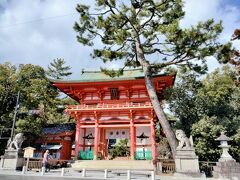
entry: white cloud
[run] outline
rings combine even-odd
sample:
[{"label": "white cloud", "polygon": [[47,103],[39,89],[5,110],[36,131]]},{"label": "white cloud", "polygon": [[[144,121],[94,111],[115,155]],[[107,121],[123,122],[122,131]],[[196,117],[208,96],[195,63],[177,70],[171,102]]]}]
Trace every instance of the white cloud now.
[{"label": "white cloud", "polygon": [[45,1],[37,0],[32,1],[26,0],[22,0],[21,3],[14,1],[10,1],[3,3],[4,9],[0,10],[0,42],[1,46],[0,51],[0,63],[7,61],[11,61],[13,64],[30,63],[37,64],[45,67],[55,58],[64,58],[68,65],[72,66],[72,69],[75,73],[76,78],[81,69],[86,67],[93,68],[97,66],[100,62],[94,61],[89,57],[90,49],[79,44],[76,39],[76,34],[72,28],[74,23],[78,19],[78,15],[75,10],[75,7],[78,1],[58,0]]},{"label": "white cloud", "polygon": [[[197,24],[197,22],[201,21],[205,21],[208,19],[214,19],[215,22],[219,22],[221,20],[224,28],[222,33],[220,36],[220,41],[224,43],[230,41],[231,36],[233,33],[234,29],[239,28],[239,20],[240,14],[239,7],[236,7],[236,4],[232,4],[232,0],[227,1],[223,0],[200,0],[202,1],[196,0],[186,0],[184,9],[186,13],[184,18],[181,23],[181,26],[186,27]],[[211,71],[216,68],[220,66],[217,62],[217,60],[211,57],[208,61],[209,70]],[[236,46],[238,42],[233,42],[233,45]]]},{"label": "white cloud", "polygon": [[240,3],[238,8],[237,6],[236,8],[236,4],[231,4],[232,0],[227,1],[223,0],[200,0],[202,1],[196,0],[186,0],[185,7],[184,9],[186,13],[184,20],[182,22],[182,26],[186,27],[192,25],[196,24],[199,21],[204,21],[208,19],[214,19],[216,23],[217,22],[222,21],[224,29],[220,39],[223,41],[229,41],[234,30],[234,29],[239,28],[240,17],[240,13],[239,9],[240,7]]},{"label": "white cloud", "polygon": [[202,1],[196,0],[186,0],[184,6],[185,13],[185,17],[183,21],[183,26],[185,27],[187,26],[196,24],[199,21],[205,21],[206,19],[213,18],[217,13],[219,8],[220,2],[220,0],[200,0]]},{"label": "white cloud", "polygon": [[[74,22],[78,20],[78,15],[75,10],[76,5],[78,2],[83,3],[93,4],[94,0],[70,0],[53,0],[49,1],[43,0],[21,0],[21,2],[13,0],[0,0],[0,63],[6,61],[10,61],[14,64],[27,63],[37,64],[45,67],[55,58],[64,58],[68,65],[72,66],[72,69],[75,73],[74,77],[77,77],[82,68],[89,69],[96,69],[102,64],[100,60],[92,60],[89,55],[92,49],[79,44],[76,39],[76,34],[72,27]],[[196,24],[197,21],[212,18],[218,20],[223,19],[223,24],[225,28],[223,35],[221,37],[222,41],[228,41],[233,31],[239,23],[240,14],[237,7],[231,4],[223,4],[224,0],[186,0],[185,6],[186,16],[181,25],[188,26],[191,24]],[[111,65],[111,67],[117,67],[117,63]],[[214,63],[210,66],[213,67]]]}]

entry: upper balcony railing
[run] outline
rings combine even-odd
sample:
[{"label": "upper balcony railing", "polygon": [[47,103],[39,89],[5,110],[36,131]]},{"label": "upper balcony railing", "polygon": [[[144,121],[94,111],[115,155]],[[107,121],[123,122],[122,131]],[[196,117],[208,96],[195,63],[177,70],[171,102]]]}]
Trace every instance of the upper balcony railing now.
[{"label": "upper balcony railing", "polygon": [[151,108],[152,106],[153,105],[149,102],[144,102],[146,103],[125,103],[107,104],[103,103],[94,105],[85,105],[87,104],[79,105],[71,105],[67,106],[67,110],[85,110],[102,109],[121,109],[138,108]]}]

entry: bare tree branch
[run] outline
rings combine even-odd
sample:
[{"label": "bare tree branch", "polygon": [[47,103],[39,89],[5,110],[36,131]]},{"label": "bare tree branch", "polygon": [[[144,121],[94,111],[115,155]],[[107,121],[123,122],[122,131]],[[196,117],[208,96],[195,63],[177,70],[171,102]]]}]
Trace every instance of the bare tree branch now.
[{"label": "bare tree branch", "polygon": [[151,10],[152,14],[151,17],[141,25],[141,28],[145,27],[145,25],[149,23],[151,21],[155,14],[155,10],[153,8],[153,13]]},{"label": "bare tree branch", "polygon": [[99,36],[102,40],[103,38],[103,36],[99,33],[88,28],[86,29],[91,33],[96,36]]},{"label": "bare tree branch", "polygon": [[106,11],[101,13],[92,13],[88,15],[95,16],[99,16],[107,14],[108,12],[112,12],[111,11],[110,9]]},{"label": "bare tree branch", "polygon": [[144,50],[144,53],[148,54],[152,54],[157,52],[158,53],[166,56],[170,56],[174,55],[172,54],[165,53],[158,48],[153,48],[155,49],[152,49],[148,51]]},{"label": "bare tree branch", "polygon": [[107,0],[105,0],[105,4],[109,7],[111,12],[114,14],[116,13],[113,11],[113,7],[109,4]]}]

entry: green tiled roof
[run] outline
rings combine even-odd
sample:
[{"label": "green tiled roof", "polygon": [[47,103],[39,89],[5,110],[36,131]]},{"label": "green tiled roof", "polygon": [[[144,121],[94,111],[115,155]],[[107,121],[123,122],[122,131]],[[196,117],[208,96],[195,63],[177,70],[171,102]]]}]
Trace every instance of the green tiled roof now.
[{"label": "green tiled roof", "polygon": [[[134,69],[136,70],[125,70],[121,76],[117,77],[111,77],[107,75],[102,72],[98,71],[82,71],[82,73],[79,78],[80,79],[72,80],[50,80],[53,82],[64,82],[68,83],[81,82],[89,82],[104,81],[121,80],[141,79],[144,78],[143,70],[139,69]],[[156,75],[159,76],[159,75],[160,74]]]},{"label": "green tiled roof", "polygon": [[[58,80],[50,79],[51,82],[68,83],[86,82],[91,82],[106,81],[110,81],[115,80],[113,81],[120,80],[128,80],[139,79],[143,79],[144,77],[143,70],[141,69],[135,69],[131,70],[125,70],[121,76],[117,77],[111,77],[107,75],[100,71],[82,71],[82,72],[78,79],[74,80]],[[164,76],[167,74],[156,74],[152,76],[154,77],[159,76]]]},{"label": "green tiled roof", "polygon": [[123,75],[122,75],[118,77],[111,77],[99,71],[86,71],[81,74],[80,79],[83,80],[101,80],[105,79],[108,80],[106,79],[113,80],[122,79],[126,79],[140,77],[144,77],[143,72],[144,71],[137,69],[139,70],[128,70],[123,72]]}]

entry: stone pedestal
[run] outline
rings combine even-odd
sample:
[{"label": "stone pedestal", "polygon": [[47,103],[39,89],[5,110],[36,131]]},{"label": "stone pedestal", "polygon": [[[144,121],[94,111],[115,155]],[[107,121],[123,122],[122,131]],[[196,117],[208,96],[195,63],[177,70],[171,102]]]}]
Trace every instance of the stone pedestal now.
[{"label": "stone pedestal", "polygon": [[177,150],[175,158],[176,174],[175,172],[174,176],[179,176],[184,177],[182,176],[193,177],[206,177],[205,174],[200,173],[199,166],[198,156],[196,156],[194,148],[183,148],[178,150]]},{"label": "stone pedestal", "polygon": [[224,132],[221,132],[220,138],[219,136],[216,140],[216,141],[220,141],[221,145],[218,147],[221,147],[223,149],[221,157],[217,163],[217,165],[213,167],[214,169],[213,173],[213,177],[218,178],[227,178],[232,179],[230,180],[236,179],[240,180],[240,164],[236,162],[236,160],[232,158],[232,157],[228,152],[230,145],[228,145],[228,141],[232,140],[230,138],[226,136]]},{"label": "stone pedestal", "polygon": [[230,160],[226,160],[226,161],[219,159],[219,162],[217,162],[217,165],[212,168],[214,168],[213,175],[214,178],[227,178],[232,179],[236,178],[240,179],[240,164],[235,161],[234,159]]},{"label": "stone pedestal", "polygon": [[14,170],[21,169],[23,166],[24,160],[23,155],[23,151],[21,150],[5,150],[5,153],[1,158],[0,168],[3,169],[10,169]]}]

